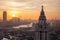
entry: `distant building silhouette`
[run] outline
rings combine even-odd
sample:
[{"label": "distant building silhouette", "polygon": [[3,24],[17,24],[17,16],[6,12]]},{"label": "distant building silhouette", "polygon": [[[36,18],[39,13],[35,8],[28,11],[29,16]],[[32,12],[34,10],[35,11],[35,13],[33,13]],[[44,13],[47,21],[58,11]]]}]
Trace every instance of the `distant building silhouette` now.
[{"label": "distant building silhouette", "polygon": [[3,11],[3,21],[6,22],[7,20],[7,12],[5,11]]}]

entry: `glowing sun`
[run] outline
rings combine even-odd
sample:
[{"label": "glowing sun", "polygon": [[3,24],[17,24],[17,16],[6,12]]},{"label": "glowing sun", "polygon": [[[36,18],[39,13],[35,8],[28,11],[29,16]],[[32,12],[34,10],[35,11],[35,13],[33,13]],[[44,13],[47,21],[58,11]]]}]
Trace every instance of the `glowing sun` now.
[{"label": "glowing sun", "polygon": [[16,15],[14,14],[12,14],[12,17],[16,17]]},{"label": "glowing sun", "polygon": [[17,15],[16,16],[17,12],[15,11],[11,11],[11,15],[12,17],[16,17]]}]

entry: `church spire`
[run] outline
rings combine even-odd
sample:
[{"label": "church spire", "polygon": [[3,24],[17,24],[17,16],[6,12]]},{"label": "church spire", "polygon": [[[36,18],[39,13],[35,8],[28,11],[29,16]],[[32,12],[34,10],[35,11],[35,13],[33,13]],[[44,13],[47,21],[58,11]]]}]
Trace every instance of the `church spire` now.
[{"label": "church spire", "polygon": [[46,20],[45,13],[44,14],[43,4],[42,6],[41,13],[39,19],[40,20]]}]

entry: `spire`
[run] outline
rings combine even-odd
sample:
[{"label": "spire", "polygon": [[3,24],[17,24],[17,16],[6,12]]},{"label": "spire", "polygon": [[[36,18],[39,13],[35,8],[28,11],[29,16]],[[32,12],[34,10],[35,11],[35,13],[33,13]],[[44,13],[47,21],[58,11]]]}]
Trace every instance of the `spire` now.
[{"label": "spire", "polygon": [[43,4],[42,6],[42,12],[43,10]]},{"label": "spire", "polygon": [[47,24],[46,19],[46,17],[44,12],[43,5],[41,11],[39,18],[38,25],[41,29],[45,30],[43,29],[45,29]]},{"label": "spire", "polygon": [[43,4],[42,6],[41,13],[39,19],[40,20],[46,20],[45,13],[44,14]]}]

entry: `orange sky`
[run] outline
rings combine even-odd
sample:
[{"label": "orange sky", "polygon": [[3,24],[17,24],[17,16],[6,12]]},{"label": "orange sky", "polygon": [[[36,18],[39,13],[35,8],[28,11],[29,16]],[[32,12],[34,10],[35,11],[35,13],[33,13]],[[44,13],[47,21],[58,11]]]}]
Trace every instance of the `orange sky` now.
[{"label": "orange sky", "polygon": [[16,17],[23,19],[29,19],[38,20],[40,14],[41,8],[42,3],[44,6],[45,16],[46,14],[47,19],[59,19],[60,21],[60,7],[59,3],[60,5],[60,0],[42,0],[44,1],[40,0],[1,0],[0,3],[0,19],[2,19],[2,15],[4,10],[8,12],[7,13],[8,17],[7,15],[8,19],[10,19],[15,16]]}]

